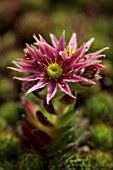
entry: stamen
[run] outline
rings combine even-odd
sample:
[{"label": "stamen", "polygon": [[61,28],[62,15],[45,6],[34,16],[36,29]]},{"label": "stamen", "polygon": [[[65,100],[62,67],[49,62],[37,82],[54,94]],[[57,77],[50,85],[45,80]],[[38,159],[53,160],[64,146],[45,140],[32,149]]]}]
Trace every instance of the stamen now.
[{"label": "stamen", "polygon": [[48,76],[51,78],[55,79],[56,82],[58,78],[60,78],[63,72],[62,68],[59,64],[55,63],[51,63],[53,64],[49,64],[47,68],[46,68]]}]

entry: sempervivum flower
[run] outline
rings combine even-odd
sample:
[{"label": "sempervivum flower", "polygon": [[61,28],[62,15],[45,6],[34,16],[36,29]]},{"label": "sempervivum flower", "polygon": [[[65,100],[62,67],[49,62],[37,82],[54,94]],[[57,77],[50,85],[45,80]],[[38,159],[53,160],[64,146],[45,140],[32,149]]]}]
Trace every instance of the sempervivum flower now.
[{"label": "sempervivum flower", "polygon": [[74,32],[68,44],[69,45],[65,45],[65,36],[64,31],[59,41],[56,38],[53,34],[50,34],[51,39],[52,41],[53,47],[48,44],[47,43],[43,38],[43,37],[39,35],[39,40],[35,35],[34,37],[36,41],[35,45],[29,46],[27,43],[26,47],[27,46],[25,50],[24,49],[25,54],[25,58],[23,59],[18,58],[17,61],[13,61],[13,63],[19,68],[11,68],[14,70],[20,72],[27,73],[31,74],[26,77],[22,78],[16,77],[15,78],[20,80],[23,81],[32,82],[36,81],[38,82],[34,85],[30,85],[32,86],[27,90],[27,94],[28,94],[37,90],[43,88],[47,86],[47,104],[49,104],[49,101],[55,96],[58,86],[60,90],[68,95],[73,98],[75,98],[71,92],[70,88],[69,87],[69,82],[79,82],[84,85],[89,84],[87,85],[95,84],[96,79],[95,78],[94,73],[96,74],[103,66],[99,63],[100,61],[96,59],[103,55],[99,54],[108,48],[107,47],[102,49],[101,50],[94,53],[89,54],[85,54],[87,50],[88,50],[94,39],[94,38],[91,39],[81,47],[77,50],[76,35]]}]

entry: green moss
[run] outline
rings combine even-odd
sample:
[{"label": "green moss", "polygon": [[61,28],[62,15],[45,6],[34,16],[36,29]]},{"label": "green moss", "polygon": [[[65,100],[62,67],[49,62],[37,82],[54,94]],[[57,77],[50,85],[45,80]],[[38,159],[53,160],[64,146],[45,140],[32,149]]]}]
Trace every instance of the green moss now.
[{"label": "green moss", "polygon": [[85,158],[80,157],[82,156],[76,155],[75,156],[69,157],[64,157],[66,156],[60,157],[58,157],[54,159],[50,162],[49,169],[50,170],[90,170],[90,167],[89,160]]},{"label": "green moss", "polygon": [[0,131],[6,131],[10,130],[10,127],[6,120],[4,120],[1,116],[0,118]]},{"label": "green moss", "polygon": [[97,151],[92,152],[91,159],[91,165],[93,170],[96,170],[94,169],[99,170],[112,170],[113,165],[112,160],[112,158],[110,154],[102,152],[102,151],[97,150]]},{"label": "green moss", "polygon": [[10,160],[17,159],[20,153],[21,148],[21,144],[18,138],[11,134],[6,133],[2,133],[1,135],[0,133],[0,161]]},{"label": "green moss", "polygon": [[8,101],[14,99],[16,94],[15,88],[13,82],[6,78],[0,78],[0,100],[3,101]]},{"label": "green moss", "polygon": [[104,124],[95,124],[97,125],[93,125],[91,128],[91,136],[92,134],[91,139],[93,143],[94,141],[94,145],[96,145],[96,147],[100,147],[104,149],[109,149],[113,147],[113,137],[112,139],[113,134],[112,129]]},{"label": "green moss", "polygon": [[16,167],[17,163],[16,162],[12,162],[14,163],[5,161],[4,162],[0,162],[0,170],[17,170],[17,165]]},{"label": "green moss", "polygon": [[10,125],[15,125],[15,123],[19,120],[19,116],[17,107],[16,103],[12,102],[8,102],[3,104],[2,105],[0,109],[0,113],[1,117],[5,119]]},{"label": "green moss", "polygon": [[42,157],[39,157],[41,156],[36,153],[27,153],[23,155],[19,164],[19,170],[44,170],[44,159],[43,161]]},{"label": "green moss", "polygon": [[100,93],[94,96],[93,96],[87,100],[85,106],[84,110],[84,114],[86,117],[87,115],[90,120],[91,120],[92,124],[94,121],[94,124],[96,120],[99,120],[104,122],[105,123],[111,123],[113,119],[113,107],[112,100],[113,100],[112,96],[107,93],[103,93],[105,92],[101,93]]}]

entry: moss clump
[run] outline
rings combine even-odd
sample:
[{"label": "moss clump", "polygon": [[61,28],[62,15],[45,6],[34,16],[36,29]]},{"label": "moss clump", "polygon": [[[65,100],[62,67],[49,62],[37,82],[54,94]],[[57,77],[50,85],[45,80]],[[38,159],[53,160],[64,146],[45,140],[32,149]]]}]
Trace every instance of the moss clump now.
[{"label": "moss clump", "polygon": [[96,147],[100,147],[104,149],[108,149],[112,148],[113,144],[113,140],[112,136],[113,134],[112,129],[104,124],[95,124],[97,125],[93,125],[91,128],[91,139],[95,146],[96,144]]},{"label": "moss clump", "polygon": [[19,170],[44,170],[44,165],[45,163],[41,156],[36,153],[27,153],[23,155],[19,164]]},{"label": "moss clump", "polygon": [[67,157],[63,156],[62,158],[62,156],[58,158],[58,157],[54,159],[50,162],[49,169],[50,170],[90,170],[90,167],[89,160],[85,158],[83,158],[79,155],[77,155],[75,156]]},{"label": "moss clump", "polygon": [[97,150],[97,151],[92,152],[91,158],[91,162],[92,170],[112,170],[113,167],[112,158],[110,154],[102,152],[102,151]]},{"label": "moss clump", "polygon": [[107,122],[111,123],[113,119],[113,106],[112,102],[113,98],[107,93],[100,93],[88,99],[86,103],[84,111],[84,115],[89,117],[92,123],[96,121],[97,120],[104,121],[102,122],[109,123]]},{"label": "moss clump", "polygon": [[0,170],[17,170],[17,167],[15,162],[11,163],[13,162],[9,162],[5,161],[4,162],[0,162]]},{"label": "moss clump", "polygon": [[0,135],[0,161],[10,160],[14,160],[17,159],[20,153],[21,148],[21,144],[18,138],[13,135],[14,134],[7,133],[3,133],[1,134]]},{"label": "moss clump", "polygon": [[4,120],[1,116],[0,118],[0,131],[6,131],[10,130],[10,127],[6,120]]},{"label": "moss clump", "polygon": [[12,102],[7,102],[3,104],[2,105],[0,109],[0,113],[1,117],[5,119],[10,125],[15,125],[15,124],[19,119],[18,109],[16,103]]},{"label": "moss clump", "polygon": [[12,83],[13,82],[8,79],[4,78],[0,78],[0,101],[3,101],[1,102],[6,101],[7,101],[11,100],[15,98],[15,91],[14,84]]}]

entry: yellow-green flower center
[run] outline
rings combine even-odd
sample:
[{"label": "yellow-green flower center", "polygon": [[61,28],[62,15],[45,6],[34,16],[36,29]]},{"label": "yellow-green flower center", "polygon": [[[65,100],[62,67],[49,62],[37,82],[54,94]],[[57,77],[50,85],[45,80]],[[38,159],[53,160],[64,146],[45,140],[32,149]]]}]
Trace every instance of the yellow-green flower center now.
[{"label": "yellow-green flower center", "polygon": [[75,51],[76,50],[69,49],[67,46],[66,49],[67,56],[71,56]]},{"label": "yellow-green flower center", "polygon": [[51,63],[53,64],[48,65],[48,67],[46,68],[48,76],[51,78],[56,79],[60,78],[60,76],[61,76],[63,72],[62,68],[59,64],[55,63]]}]

